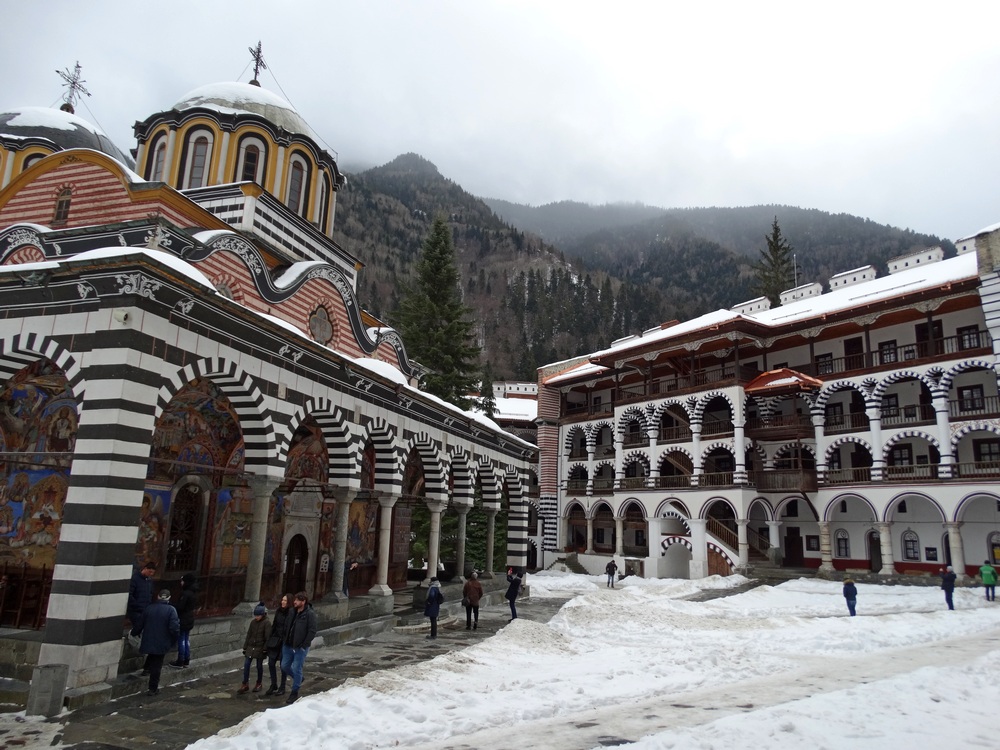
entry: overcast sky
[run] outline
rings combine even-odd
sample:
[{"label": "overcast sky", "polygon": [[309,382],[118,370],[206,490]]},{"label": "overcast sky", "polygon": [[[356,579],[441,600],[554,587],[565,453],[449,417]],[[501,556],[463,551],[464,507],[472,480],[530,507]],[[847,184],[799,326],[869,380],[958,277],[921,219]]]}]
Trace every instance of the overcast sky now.
[{"label": "overcast sky", "polygon": [[80,61],[90,96],[76,112],[101,126],[123,149],[133,148],[132,123],[175,104],[185,93],[206,83],[250,79],[248,47],[261,40],[270,70],[261,75],[262,85],[286,97],[346,166],[381,164],[406,151],[419,153],[471,193],[536,205],[567,199],[598,203],[636,200],[665,207],[783,204],[847,213],[956,240],[1000,220],[1000,77],[1000,2],[727,3],[488,0],[257,2],[84,3],[60,1],[7,3],[0,38],[0,112],[24,105],[58,106],[63,89],[56,73]]}]

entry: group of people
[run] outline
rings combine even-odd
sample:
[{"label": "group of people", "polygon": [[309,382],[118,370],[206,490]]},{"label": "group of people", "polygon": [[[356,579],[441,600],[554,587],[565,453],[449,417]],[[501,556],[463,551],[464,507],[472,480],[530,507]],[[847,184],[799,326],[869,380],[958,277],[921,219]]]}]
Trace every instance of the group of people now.
[{"label": "group of people", "polygon": [[[462,604],[466,612],[466,630],[478,630],[479,614],[479,606],[484,594],[483,586],[478,579],[478,574],[474,570],[464,584]],[[430,619],[430,634],[425,638],[433,640],[437,638],[437,627],[441,604],[445,601],[438,577],[432,577],[425,602],[424,615]],[[523,574],[510,567],[507,571],[508,588],[505,597],[509,604],[512,620],[517,619],[516,600],[522,591]]]},{"label": "group of people", "polygon": [[[985,593],[986,601],[995,601],[995,589],[998,578],[998,572],[987,558],[979,570]],[[941,579],[941,588],[944,592],[946,604],[949,610],[954,610],[953,595],[957,579],[957,575],[951,565],[939,571]],[[850,615],[855,617],[858,592],[854,581],[850,578],[845,578],[843,582],[843,593]]]},{"label": "group of people", "polygon": [[[263,660],[266,655],[271,684],[265,695],[284,695],[288,676],[292,676],[292,686],[285,703],[294,703],[298,698],[303,675],[304,661],[317,631],[317,618],[305,591],[283,595],[271,621],[267,621],[267,608],[263,602],[256,605],[243,645],[244,666],[242,684],[236,693],[243,694],[250,691],[249,680],[251,665],[256,661],[256,682],[252,692],[260,692],[263,678]],[[147,695],[157,696],[165,655],[177,646],[177,658],[168,665],[180,669],[188,667],[190,662],[190,635],[194,622],[194,612],[197,606],[197,584],[193,575],[185,574],[181,579],[181,591],[174,605],[169,589],[161,589],[154,600],[152,580],[157,570],[156,562],[150,561],[134,572],[130,585],[127,609],[127,616],[131,624],[130,636],[139,638],[139,652],[145,655],[143,673],[148,675]],[[281,672],[280,685],[277,673],[279,665]]]}]

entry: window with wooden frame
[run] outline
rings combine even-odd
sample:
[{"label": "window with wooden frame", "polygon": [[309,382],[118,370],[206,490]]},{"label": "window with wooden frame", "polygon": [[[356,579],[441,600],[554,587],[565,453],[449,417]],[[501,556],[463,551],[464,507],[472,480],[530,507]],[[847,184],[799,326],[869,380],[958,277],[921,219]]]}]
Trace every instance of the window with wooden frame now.
[{"label": "window with wooden frame", "polygon": [[911,530],[907,530],[902,534],[903,559],[909,561],[919,561],[920,557],[919,536]]},{"label": "window with wooden frame", "polygon": [[68,218],[72,199],[72,189],[67,187],[60,190],[55,203],[53,222],[54,225],[65,224]]}]

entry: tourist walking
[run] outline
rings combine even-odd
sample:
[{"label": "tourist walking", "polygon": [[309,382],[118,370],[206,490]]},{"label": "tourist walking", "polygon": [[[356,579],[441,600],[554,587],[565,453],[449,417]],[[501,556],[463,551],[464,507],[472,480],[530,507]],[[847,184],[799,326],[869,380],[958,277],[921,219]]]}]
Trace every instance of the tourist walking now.
[{"label": "tourist walking", "polygon": [[942,580],[941,587],[945,594],[945,599],[949,610],[954,610],[953,598],[953,594],[957,577],[952,566],[947,566],[947,568],[940,573]]},{"label": "tourist walking", "polygon": [[[157,564],[153,561],[148,561],[140,568],[134,568],[130,584],[126,615],[131,627],[134,632],[137,625],[141,620],[144,611],[153,600],[153,584],[152,579],[156,572]],[[144,661],[142,672],[143,676],[149,674],[149,658]]]},{"label": "tourist walking", "polygon": [[511,613],[511,620],[517,619],[517,614],[515,602],[520,592],[522,579],[521,573],[515,573],[514,568],[508,568],[507,575],[507,580],[509,584],[505,597],[509,602]]},{"label": "tourist walking", "polygon": [[306,592],[301,591],[294,595],[292,612],[288,623],[283,647],[281,667],[283,674],[292,677],[292,688],[285,703],[292,704],[297,700],[302,680],[304,662],[317,631],[317,618],[315,612],[309,603]]},{"label": "tourist walking", "polygon": [[253,612],[253,618],[249,624],[243,647],[244,662],[242,683],[237,694],[244,694],[249,691],[249,678],[252,661],[256,661],[256,667],[257,679],[252,692],[259,692],[262,686],[263,670],[263,660],[266,653],[266,645],[271,634],[271,623],[266,619],[267,612],[266,607],[262,601],[255,608]]},{"label": "tourist walking", "polygon": [[466,630],[478,628],[479,604],[484,594],[482,585],[478,580],[478,575],[474,570],[470,577],[463,586],[463,605],[466,611]]},{"label": "tourist walking", "polygon": [[277,679],[277,671],[280,666],[284,641],[287,627],[292,611],[293,594],[288,593],[283,595],[273,617],[270,636],[266,644],[268,659],[268,668],[270,680],[270,686],[264,695],[284,695],[287,675],[282,671],[279,687]]},{"label": "tourist walking", "polygon": [[146,661],[149,672],[147,695],[153,696],[158,694],[158,688],[165,655],[174,648],[180,631],[179,619],[175,608],[170,604],[171,594],[167,588],[159,592],[158,599],[145,608],[137,626],[133,628],[132,635],[141,636],[139,652],[147,655]]},{"label": "tourist walking", "polygon": [[617,563],[613,559],[607,563],[605,570],[607,577],[607,586],[614,588],[615,586],[615,580],[618,569]]},{"label": "tourist walking", "polygon": [[856,616],[857,589],[852,578],[845,578],[843,584],[843,594],[851,617]]},{"label": "tourist walking", "polygon": [[425,602],[424,615],[430,619],[430,623],[431,629],[427,639],[436,639],[437,635],[437,622],[440,612],[440,605],[445,601],[442,593],[440,583],[437,577],[432,577]]},{"label": "tourist walking", "polygon": [[190,633],[193,628],[195,611],[197,606],[197,584],[194,576],[189,573],[183,575],[181,579],[181,593],[175,606],[180,624],[180,631],[177,649],[177,659],[167,665],[174,668],[184,668],[189,666],[190,658]]},{"label": "tourist walking", "polygon": [[995,601],[995,588],[998,576],[997,571],[990,563],[988,559],[984,561],[984,565],[979,568],[984,587],[986,600],[991,601]]}]

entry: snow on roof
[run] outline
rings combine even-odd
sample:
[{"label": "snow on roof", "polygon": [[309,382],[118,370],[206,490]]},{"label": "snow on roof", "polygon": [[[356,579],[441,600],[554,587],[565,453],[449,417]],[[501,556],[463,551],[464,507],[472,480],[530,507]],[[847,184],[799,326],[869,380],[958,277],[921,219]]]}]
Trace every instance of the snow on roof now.
[{"label": "snow on roof", "polygon": [[[978,276],[977,256],[970,253],[927,265],[921,265],[893,274],[837,289],[821,295],[803,298],[782,306],[750,313],[739,313],[728,310],[717,310],[662,330],[623,339],[610,348],[592,354],[591,358],[600,358],[614,353],[673,339],[736,319],[743,319],[774,327],[802,321],[822,315],[851,309],[857,306],[937,287],[949,283]],[[565,372],[543,381],[547,384],[578,377],[584,369],[578,368]]]},{"label": "snow on roof", "polygon": [[229,114],[249,113],[258,115],[290,132],[305,135],[318,142],[317,136],[303,119],[285,99],[261,87],[246,83],[234,82],[221,82],[202,86],[184,95],[171,109],[180,111],[196,107],[201,107]]},{"label": "snow on roof", "polygon": [[980,235],[992,232],[1000,229],[1000,223],[997,223],[986,227],[968,236],[959,238],[956,242],[960,242],[964,240],[972,239]]},{"label": "snow on roof", "polygon": [[197,283],[214,291],[215,287],[204,274],[189,263],[172,254],[147,248],[124,246],[114,246],[105,248],[99,248],[74,255],[66,258],[65,261],[73,261],[94,260],[119,257],[138,254],[143,254],[160,263],[186,276]]},{"label": "snow on roof", "polygon": [[388,363],[374,358],[367,357],[363,357],[352,360],[357,364],[400,385],[408,386],[408,379],[400,370]]},{"label": "snow on roof", "polygon": [[590,375],[597,376],[607,371],[607,367],[588,362],[584,362],[579,365],[553,375],[543,379],[543,384],[549,385]]},{"label": "snow on roof", "polygon": [[6,120],[5,125],[21,128],[47,128],[71,131],[78,129],[84,129],[96,134],[105,135],[102,130],[86,120],[73,114],[57,109],[30,106],[28,107],[21,107],[10,113],[12,116]]},{"label": "snow on roof", "polygon": [[294,283],[299,278],[308,271],[313,268],[331,265],[325,261],[303,261],[294,263],[284,270],[280,275],[275,278],[273,282],[276,288],[281,289],[286,287]]},{"label": "snow on roof", "polygon": [[[534,421],[537,416],[537,403],[536,399],[497,397],[495,401],[495,411],[494,418],[504,421]],[[477,407],[472,411],[481,414]]]}]

